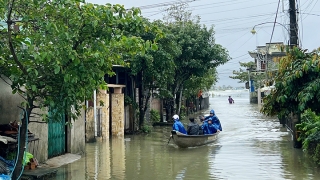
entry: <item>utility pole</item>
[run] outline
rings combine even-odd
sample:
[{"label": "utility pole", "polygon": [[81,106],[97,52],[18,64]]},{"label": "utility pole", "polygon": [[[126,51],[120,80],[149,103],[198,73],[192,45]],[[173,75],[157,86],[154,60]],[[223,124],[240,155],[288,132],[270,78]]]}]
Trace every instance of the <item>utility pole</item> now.
[{"label": "utility pole", "polygon": [[297,0],[289,0],[289,7],[290,23],[290,44],[291,48],[294,46],[298,46],[298,30],[297,26],[296,11],[296,3],[295,1]]},{"label": "utility pole", "polygon": [[[291,50],[294,46],[298,46],[298,31],[296,15],[296,0],[289,0],[289,6],[290,24],[290,46]],[[297,132],[296,124],[300,123],[301,122],[300,117],[302,115],[298,114],[294,114],[296,113],[294,111],[291,115],[292,117],[290,118],[293,126],[289,128],[291,128],[293,132],[292,134],[293,138],[293,144],[294,148],[301,148],[302,146],[302,142],[300,141],[298,141],[298,139],[300,135],[298,131]]]}]

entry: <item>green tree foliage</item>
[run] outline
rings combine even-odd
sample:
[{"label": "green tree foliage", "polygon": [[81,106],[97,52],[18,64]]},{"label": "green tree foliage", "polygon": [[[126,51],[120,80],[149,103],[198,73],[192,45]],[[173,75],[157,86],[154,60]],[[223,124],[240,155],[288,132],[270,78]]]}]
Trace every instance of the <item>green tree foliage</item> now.
[{"label": "green tree foliage", "polygon": [[293,49],[287,50],[287,56],[280,59],[278,73],[275,79],[275,89],[264,100],[264,105],[260,111],[267,115],[278,115],[279,118],[285,118],[291,113],[301,116],[301,123],[296,125],[297,129],[300,133],[299,140],[301,140],[303,144],[303,149],[308,151],[313,158],[318,163],[320,163],[320,130],[320,120],[319,115],[320,109],[319,105],[320,93],[320,59],[319,55],[320,49],[315,50],[309,53],[305,50],[294,47]]},{"label": "green tree foliage", "polygon": [[261,110],[264,114],[271,115],[278,115],[281,119],[281,117],[285,117],[292,112],[296,114],[299,114],[303,112],[307,109],[310,109],[315,112],[319,112],[320,108],[318,105],[320,96],[320,73],[319,75],[320,66],[319,49],[312,52],[308,53],[304,50],[297,48],[289,49],[287,55],[280,60],[278,74],[275,79],[275,90],[268,96],[264,100],[264,104]]},{"label": "green tree foliage", "polygon": [[[239,71],[233,71],[234,76],[228,76],[232,79],[238,79],[240,84],[241,83],[247,82],[249,81],[249,77],[250,75],[250,80],[252,80],[255,82],[254,85],[256,89],[261,87],[264,85],[265,79],[266,76],[264,72],[260,72],[256,70],[256,66],[255,62],[251,61],[251,62],[244,63],[239,61],[240,67],[244,67],[239,69]],[[246,68],[244,69],[242,68]]]},{"label": "green tree foliage", "polygon": [[309,109],[308,108],[301,116],[301,123],[296,125],[298,130],[300,131],[299,141],[300,140],[301,140],[303,144],[303,148],[304,150],[309,152],[312,158],[319,164],[320,164],[320,116],[318,115],[314,112]]},{"label": "green tree foliage", "polygon": [[197,93],[199,92],[199,89],[203,90],[207,90],[211,88],[212,85],[216,83],[218,79],[217,77],[217,73],[216,69],[210,69],[205,73],[203,77],[197,77],[193,76],[189,79],[186,81],[184,90],[183,91],[184,97],[188,99],[192,100],[197,97]]},{"label": "green tree foliage", "polygon": [[[90,99],[94,90],[100,88],[105,88],[106,85],[103,78],[105,74],[113,75],[112,64],[125,65],[124,59],[146,51],[153,44],[149,41],[145,42],[139,37],[128,34],[141,33],[150,30],[141,17],[139,9],[126,10],[123,6],[110,4],[102,5],[95,5],[77,0],[69,0],[65,1],[55,0],[50,1],[44,0],[2,0],[0,4],[0,19],[3,20],[0,27],[0,73],[2,78],[8,78],[13,92],[18,93],[25,99],[24,107],[29,117],[35,107],[43,110],[47,108],[54,109],[52,116],[54,120],[63,112],[73,119],[80,115],[81,105],[86,99]],[[16,179],[21,169],[22,153],[21,153],[13,179]],[[25,141],[26,123],[23,119],[21,130],[21,140]],[[25,142],[20,145],[22,152]]]},{"label": "green tree foliage", "polygon": [[[255,70],[254,66],[255,67],[256,66],[255,62],[251,61],[252,62],[246,62],[248,63],[243,62],[239,62],[240,67],[239,70],[239,71],[234,70],[233,73],[234,75],[232,76],[228,76],[232,79],[238,79],[240,84],[241,83],[248,82],[249,80],[248,70],[251,68],[251,70]],[[254,78],[250,73],[250,79],[253,79]]]},{"label": "green tree foliage", "polygon": [[[133,58],[130,64],[130,73],[138,78],[139,94],[139,124],[140,128],[144,124],[145,114],[148,108],[150,98],[153,96],[154,97],[162,98],[170,96],[169,92],[167,89],[167,85],[173,83],[174,71],[174,58],[181,53],[180,48],[174,40],[174,35],[169,31],[163,22],[159,21],[154,21],[156,22],[150,23],[150,26],[159,28],[163,34],[161,38],[157,42],[157,48],[147,50],[145,54],[140,54]],[[150,40],[154,39],[157,34],[156,31],[148,31],[150,32],[139,35],[145,40]]]},{"label": "green tree foliage", "polygon": [[181,48],[182,53],[174,59],[175,67],[174,84],[169,87],[171,94],[177,97],[176,102],[176,114],[180,112],[181,99],[183,90],[185,86],[186,81],[193,77],[204,77],[210,69],[214,69],[218,66],[225,63],[229,60],[229,56],[225,48],[224,48],[219,44],[215,44],[214,31],[213,27],[209,28],[202,26],[199,22],[199,18],[192,18],[190,12],[186,8],[183,3],[181,9],[181,5],[173,6],[168,10],[168,14],[166,18],[168,22],[168,26],[172,34],[174,34],[176,39],[177,43]]}]

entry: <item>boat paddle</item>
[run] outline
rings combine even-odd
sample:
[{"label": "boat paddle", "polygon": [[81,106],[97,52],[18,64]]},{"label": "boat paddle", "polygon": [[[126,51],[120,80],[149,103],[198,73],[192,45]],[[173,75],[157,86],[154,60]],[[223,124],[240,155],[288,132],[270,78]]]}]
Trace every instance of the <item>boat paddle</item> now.
[{"label": "boat paddle", "polygon": [[171,134],[167,144],[167,146],[172,138],[172,135]]}]

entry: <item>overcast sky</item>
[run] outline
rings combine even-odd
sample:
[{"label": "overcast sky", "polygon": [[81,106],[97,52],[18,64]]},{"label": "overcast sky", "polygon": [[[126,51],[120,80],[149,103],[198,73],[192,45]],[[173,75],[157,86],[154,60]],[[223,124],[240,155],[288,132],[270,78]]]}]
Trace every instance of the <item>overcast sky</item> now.
[{"label": "overcast sky", "polygon": [[[254,61],[248,54],[248,51],[255,50],[256,46],[264,45],[270,42],[273,24],[269,23],[257,26],[256,29],[257,33],[254,35],[250,33],[251,29],[257,24],[274,21],[276,14],[279,0],[269,0],[265,1],[259,0],[197,0],[193,1],[189,0],[188,4],[194,15],[199,15],[201,18],[201,23],[210,26],[214,25],[216,34],[215,33],[216,43],[220,44],[228,50],[232,60],[218,68],[219,77],[218,86],[226,85],[237,86],[244,86],[235,80],[229,78],[233,70],[240,70],[239,62],[243,62]],[[299,36],[300,46],[310,51],[316,48],[320,47],[320,33],[319,29],[320,15],[320,3],[316,0],[297,0],[299,9],[298,21],[299,23]],[[123,4],[125,8],[136,7],[141,7],[142,15],[152,20],[158,19],[162,19],[163,14],[160,10],[180,1],[174,0],[87,0],[87,2],[99,4],[104,4],[108,3],[115,4]],[[278,12],[277,22],[285,25],[289,25],[288,4],[289,0],[280,0],[280,6]],[[289,35],[284,27],[277,25],[272,38],[272,42],[283,42],[287,45]],[[182,0],[183,3],[188,0]]]}]

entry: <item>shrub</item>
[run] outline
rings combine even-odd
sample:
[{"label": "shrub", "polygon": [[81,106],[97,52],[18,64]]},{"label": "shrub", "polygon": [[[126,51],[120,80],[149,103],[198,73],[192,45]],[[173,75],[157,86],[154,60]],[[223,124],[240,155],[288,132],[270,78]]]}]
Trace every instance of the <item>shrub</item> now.
[{"label": "shrub", "polygon": [[297,129],[301,132],[299,139],[300,140],[302,141],[303,146],[303,150],[309,153],[310,155],[316,163],[320,164],[320,116],[316,115],[316,113],[310,110],[306,110],[301,116],[301,123],[296,125]]},{"label": "shrub", "polygon": [[152,123],[156,122],[160,122],[160,113],[157,111],[152,109],[150,112],[150,122]]}]

